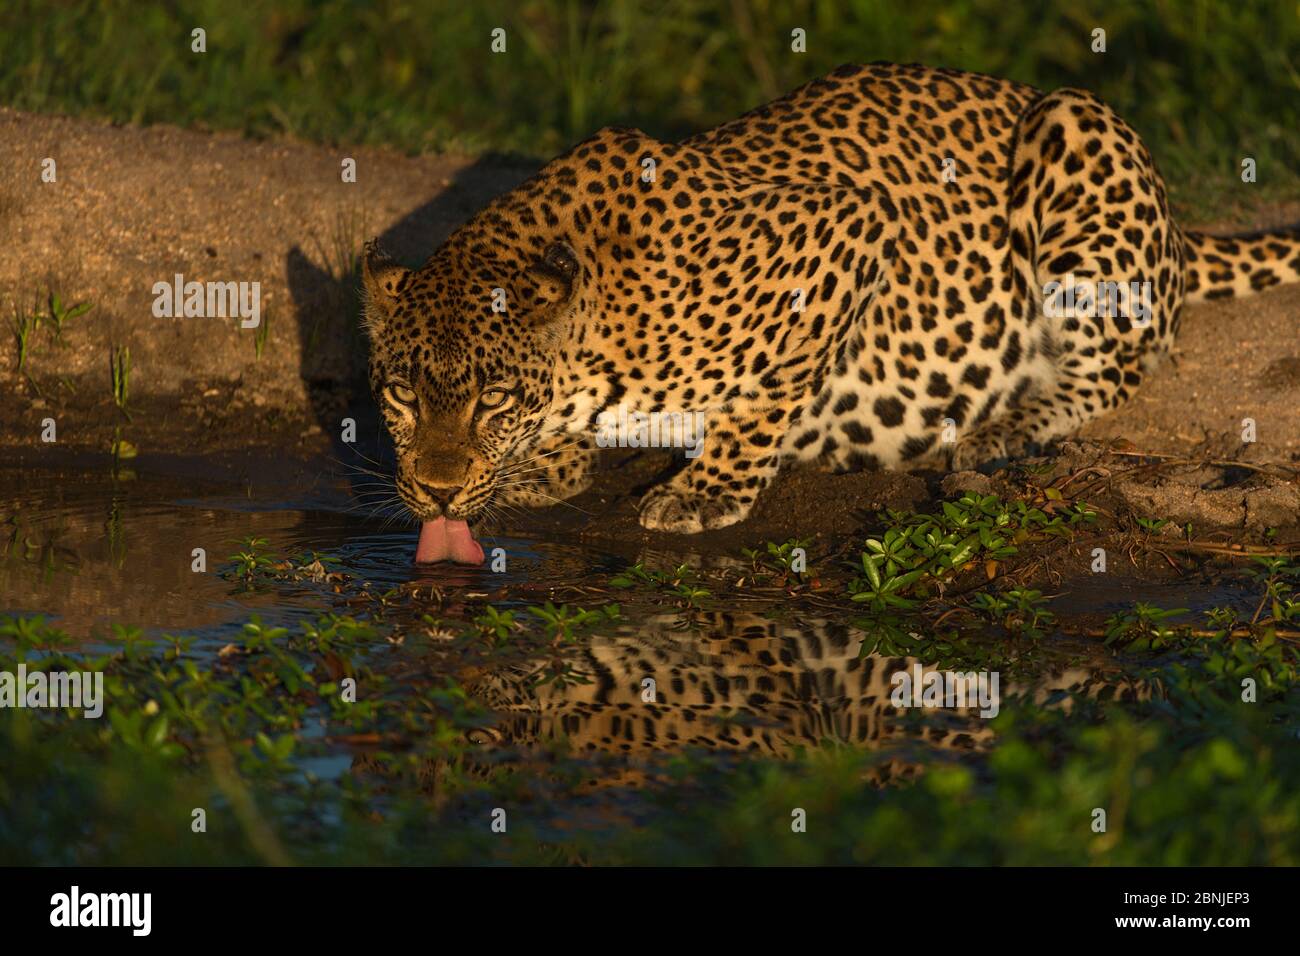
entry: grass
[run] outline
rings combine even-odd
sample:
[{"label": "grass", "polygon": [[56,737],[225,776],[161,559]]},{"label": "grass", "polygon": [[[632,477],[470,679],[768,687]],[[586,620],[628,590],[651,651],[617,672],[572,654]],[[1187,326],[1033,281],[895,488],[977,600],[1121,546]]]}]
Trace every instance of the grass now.
[{"label": "grass", "polygon": [[128,407],[130,391],[131,360],[129,347],[119,345],[112,348],[110,354],[111,387],[115,404],[130,420],[130,414]]},{"label": "grass", "polygon": [[[1262,0],[1226,4],[1203,0],[1059,0],[1017,8],[995,0],[919,0],[909,3],[815,0],[666,0],[454,3],[450,0],[387,0],[360,6],[341,0],[258,0],[235,7],[212,0],[188,0],[143,8],[123,1],[72,0],[59,5],[17,0],[0,11],[0,101],[24,110],[93,114],[123,121],[240,129],[253,135],[289,135],[327,143],[392,145],[407,150],[502,150],[549,156],[606,124],[635,125],[672,140],[722,122],[844,62],[911,61],[989,72],[1048,89],[1074,85],[1095,91],[1137,127],[1171,181],[1195,185],[1175,197],[1199,203],[1204,196],[1228,209],[1278,190],[1294,198],[1300,154],[1300,19],[1289,5]],[[1238,173],[1246,155],[1258,161],[1261,180],[1247,190]],[[191,53],[188,33],[198,23],[207,29],[207,53]],[[507,52],[491,53],[489,37],[497,26],[506,30]],[[790,31],[807,30],[807,53],[791,52]],[[1093,53],[1091,33],[1098,26],[1107,32],[1107,52]]]},{"label": "grass", "polygon": [[328,279],[321,292],[322,300],[314,311],[316,315],[308,332],[305,350],[308,354],[314,353],[327,316],[343,316],[351,347],[359,353],[364,352],[365,341],[361,323],[360,301],[355,292],[360,282],[360,257],[364,242],[371,235],[370,214],[357,204],[345,204],[336,209],[324,233],[312,232],[311,241],[317,258]]},{"label": "grass", "polygon": [[345,205],[336,210],[323,239],[319,234],[313,234],[312,240],[319,258],[331,279],[337,282],[351,281],[360,275],[360,258],[363,244],[370,235],[369,216],[363,209],[355,205]]},{"label": "grass", "polygon": [[[34,303],[30,308],[22,306],[19,295],[14,296],[10,306],[9,326],[14,338],[18,374],[25,374],[28,358],[33,354],[36,344],[36,333],[44,326],[52,327],[55,344],[62,345],[66,325],[70,320],[78,318],[92,309],[93,304],[86,302],[65,306],[60,294],[51,288],[42,296],[38,294],[32,297]],[[28,381],[39,391],[34,379],[28,374]]]},{"label": "grass", "polygon": [[32,337],[39,328],[41,323],[41,314],[24,310],[16,301],[11,306],[10,327],[15,339],[17,362],[17,370],[20,374],[24,372],[32,341]]},{"label": "grass", "polygon": [[93,305],[87,302],[65,306],[59,294],[51,290],[48,297],[48,317],[54,326],[56,341],[62,342],[65,323],[90,311]]},{"label": "grass", "polygon": [[255,359],[260,361],[269,340],[272,309],[266,308],[262,310],[259,323],[254,333],[254,339]]}]

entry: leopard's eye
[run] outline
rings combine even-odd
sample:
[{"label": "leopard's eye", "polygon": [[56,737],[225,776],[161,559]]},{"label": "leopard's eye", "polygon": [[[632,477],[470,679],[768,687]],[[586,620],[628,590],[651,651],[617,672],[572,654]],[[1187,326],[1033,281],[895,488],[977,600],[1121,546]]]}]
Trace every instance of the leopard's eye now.
[{"label": "leopard's eye", "polygon": [[510,397],[510,391],[503,389],[494,388],[486,390],[480,397],[479,402],[480,406],[487,409],[491,409],[501,407]]},{"label": "leopard's eye", "polygon": [[394,384],[387,387],[387,396],[395,403],[404,406],[414,406],[416,399],[416,394],[413,389],[401,384]]}]

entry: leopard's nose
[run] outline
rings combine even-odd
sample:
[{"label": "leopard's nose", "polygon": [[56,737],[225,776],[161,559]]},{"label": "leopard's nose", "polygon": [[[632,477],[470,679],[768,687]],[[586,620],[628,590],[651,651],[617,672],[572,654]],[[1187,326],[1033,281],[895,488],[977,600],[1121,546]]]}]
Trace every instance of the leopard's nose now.
[{"label": "leopard's nose", "polygon": [[430,484],[420,481],[416,481],[417,487],[434,503],[445,509],[458,493],[462,490],[463,486],[447,486]]}]

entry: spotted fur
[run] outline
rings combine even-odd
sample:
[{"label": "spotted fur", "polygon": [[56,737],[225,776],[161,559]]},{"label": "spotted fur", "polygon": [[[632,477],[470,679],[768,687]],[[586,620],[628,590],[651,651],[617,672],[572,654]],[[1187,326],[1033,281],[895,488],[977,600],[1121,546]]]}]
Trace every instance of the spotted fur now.
[{"label": "spotted fur", "polygon": [[[1223,239],[1181,231],[1170,217],[1163,181],[1136,133],[1093,94],[1072,88],[1045,93],[1011,81],[925,66],[846,66],[724,126],[672,145],[633,129],[603,129],[471,218],[415,272],[400,268],[369,247],[365,267],[372,382],[399,452],[398,488],[416,516],[473,518],[493,501],[543,503],[585,488],[598,414],[622,404],[639,411],[704,411],[708,421],[703,453],[640,501],[641,521],[651,529],[691,533],[741,521],[784,461],[808,460],[830,469],[907,466],[933,460],[961,469],[1029,453],[1126,401],[1174,339],[1184,302],[1238,295],[1300,278],[1300,240],[1291,232]],[[1054,318],[1044,310],[1044,287],[1066,279],[1151,284],[1149,323],[1118,315]]]},{"label": "spotted fur", "polygon": [[[597,636],[572,655],[570,681],[547,680],[549,663],[520,664],[467,679],[466,691],[496,713],[493,728],[473,733],[474,740],[528,748],[564,739],[577,754],[616,753],[640,759],[688,748],[779,758],[790,758],[799,750],[838,744],[894,751],[879,763],[882,779],[911,776],[920,754],[908,751],[927,747],[955,751],[981,751],[994,741],[988,722],[972,707],[901,709],[893,704],[899,673],[944,671],[911,658],[861,653],[863,632],[844,625],[815,620],[782,624],[750,613],[706,612],[693,615],[691,628],[684,629],[679,614],[652,615],[626,634]],[[999,709],[1013,697],[1069,709],[1069,695],[1112,700],[1141,700],[1162,692],[1158,685],[1076,666],[1046,672],[1030,681],[999,680]]]}]

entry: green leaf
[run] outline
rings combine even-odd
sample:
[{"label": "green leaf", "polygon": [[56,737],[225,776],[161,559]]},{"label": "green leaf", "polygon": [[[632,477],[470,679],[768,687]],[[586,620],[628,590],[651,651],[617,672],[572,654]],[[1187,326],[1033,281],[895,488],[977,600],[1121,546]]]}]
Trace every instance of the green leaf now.
[{"label": "green leaf", "polygon": [[145,737],[145,743],[151,748],[158,748],[165,740],[168,730],[168,720],[166,715],[160,715],[150,726]]}]

